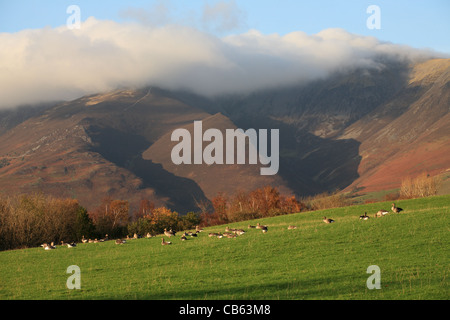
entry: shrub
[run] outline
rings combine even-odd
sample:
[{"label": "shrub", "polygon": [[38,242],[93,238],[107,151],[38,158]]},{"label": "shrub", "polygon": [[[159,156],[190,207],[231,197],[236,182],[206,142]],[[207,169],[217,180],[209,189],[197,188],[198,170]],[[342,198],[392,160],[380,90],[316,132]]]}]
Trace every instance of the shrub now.
[{"label": "shrub", "polygon": [[301,211],[304,206],[301,202],[297,201],[294,196],[286,197],[280,194],[276,188],[267,185],[266,187],[257,189],[250,192],[238,191],[233,195],[229,197],[222,193],[220,193],[212,199],[212,204],[214,209],[214,213],[202,213],[200,217],[203,225],[207,226],[225,224],[229,222],[235,222],[292,213]]},{"label": "shrub", "polygon": [[413,179],[410,177],[403,179],[400,190],[400,197],[405,199],[423,197],[431,196],[437,194],[438,186],[438,177],[431,177],[425,173],[420,174],[420,175]]},{"label": "shrub", "polygon": [[78,232],[92,228],[92,224],[86,218],[86,210],[80,206],[76,200],[70,199],[59,199],[39,194],[23,195],[0,199],[0,249],[3,250],[38,246],[44,242],[76,241],[80,238]]},{"label": "shrub", "polygon": [[351,204],[349,199],[347,195],[338,193],[337,191],[333,193],[323,193],[315,196],[309,197],[304,200],[308,209],[311,210],[320,210],[347,206]]},{"label": "shrub", "polygon": [[177,230],[186,230],[193,229],[202,222],[199,216],[199,215],[193,212],[189,212],[184,216],[181,217],[178,226]]},{"label": "shrub", "polygon": [[400,196],[399,192],[392,192],[394,193],[389,193],[385,195],[384,199],[387,201],[392,201],[397,200],[401,197]]}]

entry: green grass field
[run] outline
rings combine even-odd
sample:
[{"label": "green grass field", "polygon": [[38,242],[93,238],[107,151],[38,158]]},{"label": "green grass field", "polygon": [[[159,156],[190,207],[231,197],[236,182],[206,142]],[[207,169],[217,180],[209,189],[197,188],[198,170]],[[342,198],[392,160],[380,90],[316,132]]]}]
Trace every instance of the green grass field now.
[{"label": "green grass field", "polygon": [[[9,299],[203,299],[247,300],[282,299],[448,299],[449,253],[449,229],[450,195],[419,199],[398,201],[397,205],[404,209],[404,213],[387,215],[381,218],[373,218],[373,214],[380,209],[390,209],[390,203],[379,203],[302,213],[233,224],[228,227],[245,229],[247,233],[234,239],[208,237],[208,232],[224,232],[225,225],[208,228],[196,238],[182,242],[178,235],[170,240],[174,244],[161,247],[161,237],[132,240],[123,245],[115,245],[114,241],[94,244],[80,244],[74,248],[59,247],[50,251],[37,248],[0,252],[0,299]],[[71,275],[65,272],[70,265],[78,265],[81,271],[81,290],[69,290],[65,283]],[[378,265],[381,272],[381,289],[368,290],[366,282],[371,275],[366,272],[370,265]],[[248,224],[254,225],[258,222],[269,226],[268,233],[264,234],[259,229],[247,229]],[[372,216],[368,221],[359,220],[359,216],[366,211]],[[323,216],[335,219],[336,223],[326,224],[321,221]],[[288,225],[296,225],[299,229],[287,230]]]}]

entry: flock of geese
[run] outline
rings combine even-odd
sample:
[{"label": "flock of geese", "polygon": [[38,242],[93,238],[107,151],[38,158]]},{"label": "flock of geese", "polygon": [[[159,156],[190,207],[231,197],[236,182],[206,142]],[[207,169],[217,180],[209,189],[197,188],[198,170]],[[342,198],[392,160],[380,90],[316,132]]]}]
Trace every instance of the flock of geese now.
[{"label": "flock of geese", "polygon": [[[246,231],[242,229],[234,229],[227,226],[224,233],[210,233],[207,235],[211,238],[215,237],[218,238],[235,238],[244,234]],[[199,233],[203,232],[203,229],[196,225],[195,232],[184,232],[181,236],[181,241],[186,241],[190,237],[197,237]],[[170,241],[166,241],[164,237],[165,236],[169,238],[176,236],[176,233],[172,229],[168,230],[165,227],[164,231],[164,235],[161,240],[161,245],[165,246],[173,243]],[[95,243],[104,242],[110,240],[107,233],[103,239],[86,239],[83,234],[82,239],[82,243]],[[136,232],[131,239],[128,235],[126,239],[119,239],[115,240],[115,244],[119,245],[124,244],[129,240],[141,238]],[[268,233],[268,226],[257,223],[255,226],[251,225],[248,225],[248,229],[260,229],[264,233]],[[56,249],[54,242],[49,243],[51,244],[45,243],[40,246],[46,250]],[[385,210],[379,210],[374,216],[375,218],[386,216],[389,212]],[[395,203],[392,203],[391,211],[395,213],[400,213],[403,209],[395,206]],[[69,248],[76,247],[76,242],[68,243],[61,242],[61,246],[66,246]],[[365,211],[364,215],[359,216],[359,220],[367,220],[370,218]],[[323,222],[329,224],[335,222],[335,220],[323,217]],[[297,226],[289,225],[287,229],[290,230],[297,229]],[[155,236],[147,232],[146,238],[151,238]]]},{"label": "flock of geese", "polygon": [[[214,233],[210,233],[207,235],[211,238],[215,237],[220,239],[221,238],[235,238],[244,234],[246,231],[242,229],[236,229],[227,227],[225,227],[225,232],[221,233],[222,232]],[[197,237],[199,233],[203,232],[203,229],[197,226],[195,232],[184,232],[181,236],[181,241],[186,241],[190,237]],[[248,225],[248,229],[260,229],[263,233],[267,233],[269,226],[257,224],[256,226]],[[169,231],[165,230],[164,233],[167,237],[175,236],[175,232],[171,230]],[[164,245],[169,245],[173,243],[169,241],[166,241],[163,236],[161,244]]]},{"label": "flock of geese", "polygon": [[[374,214],[374,216],[375,218],[380,217],[382,217],[388,214],[390,212],[386,210],[379,210],[378,212]],[[397,213],[399,213],[404,210],[403,209],[395,206],[395,203],[392,203],[392,207],[391,208],[392,212]],[[366,214],[368,213],[366,211],[365,214],[361,216],[360,217],[361,220],[368,220],[369,218],[370,217]]]},{"label": "flock of geese", "polygon": [[[55,246],[54,242],[49,243],[51,244],[45,243],[44,243],[40,246],[44,248],[44,250],[49,250],[56,249],[56,244]],[[68,243],[64,243],[62,240],[61,242],[61,246],[67,246],[69,248],[76,247],[77,244],[74,242]]]},{"label": "flock of geese", "polygon": [[[390,211],[384,210],[382,209],[375,213],[374,216],[375,218],[382,217],[390,213],[388,212]],[[404,210],[403,209],[399,207],[396,206],[395,203],[392,203],[392,207],[391,208],[392,212],[397,213],[399,213]],[[363,216],[362,214],[359,218],[361,220],[367,220],[370,218],[367,214],[367,212],[365,212]],[[323,217],[323,221],[326,223],[331,223],[335,222],[335,221],[331,219],[327,219],[326,217]]]}]

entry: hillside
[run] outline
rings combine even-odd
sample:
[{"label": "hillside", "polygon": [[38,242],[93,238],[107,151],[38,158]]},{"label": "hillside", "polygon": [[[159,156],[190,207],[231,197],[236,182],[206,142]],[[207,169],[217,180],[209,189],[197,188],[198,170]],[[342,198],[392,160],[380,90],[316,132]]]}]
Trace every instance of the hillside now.
[{"label": "hillside", "polygon": [[[185,92],[173,92],[153,87],[138,89],[122,89],[88,96],[72,101],[42,106],[35,109],[25,108],[2,112],[0,122],[0,191],[3,195],[39,191],[60,196],[76,198],[89,209],[96,207],[105,196],[128,200],[134,209],[143,198],[153,201],[157,206],[165,205],[182,213],[198,209],[199,203],[206,204],[219,192],[233,193],[239,190],[247,191],[269,184],[289,195],[306,196],[326,191],[362,189],[366,192],[398,188],[402,179],[425,171],[432,175],[442,174],[449,168],[450,158],[449,144],[450,59],[437,59],[411,65],[394,61],[383,61],[384,67],[377,69],[359,69],[338,73],[312,83],[261,91],[245,95],[232,95],[208,98]],[[175,166],[170,159],[170,150],[174,144],[170,140],[171,131],[180,128],[192,128],[194,120],[203,120],[206,128],[280,129],[280,170],[276,176],[259,176],[259,166],[236,165],[210,166]]]},{"label": "hillside", "polygon": [[[210,165],[189,165],[183,164],[176,166],[171,160],[171,151],[178,142],[171,142],[171,132],[162,137],[148,148],[142,155],[144,160],[150,160],[156,163],[161,163],[164,169],[172,173],[177,176],[194,180],[205,193],[206,198],[213,199],[220,191],[228,194],[232,194],[239,190],[254,190],[268,185],[275,186],[284,194],[292,194],[292,190],[286,187],[287,183],[277,175],[273,176],[260,176],[260,170],[261,164],[257,165],[220,165],[216,164]],[[234,123],[220,113],[206,118],[202,122],[203,131],[213,128],[218,129],[225,134],[226,129],[237,129]],[[194,137],[193,123],[179,128],[185,128],[191,133],[191,137]],[[248,153],[246,156],[246,163],[248,163]]]},{"label": "hillside", "polygon": [[[2,135],[0,146],[1,158],[6,159],[7,165],[0,169],[0,189],[4,194],[13,193],[41,191],[59,196],[78,198],[88,208],[96,207],[105,196],[128,200],[133,204],[144,198],[154,201],[156,205],[170,205],[176,209],[195,208],[195,203],[191,194],[195,194],[198,200],[205,200],[203,193],[193,181],[176,177],[163,170],[161,166],[150,162],[142,163],[140,155],[151,143],[168,130],[173,130],[180,123],[187,123],[209,115],[198,109],[158,94],[152,94],[148,88],[144,90],[121,90],[110,93],[86,97],[70,102],[57,105],[38,116],[32,117]],[[190,194],[181,191],[190,189]],[[144,166],[145,173],[140,173]]]},{"label": "hillside", "polygon": [[366,187],[365,191],[384,190],[399,187],[402,178],[409,176],[415,176],[424,171],[434,176],[450,169],[450,146],[448,142],[450,138],[450,89],[450,59],[445,60],[431,60],[413,67],[409,77],[407,87],[388,103],[383,104],[370,113],[347,128],[339,138],[344,139],[353,138],[361,143],[360,152],[362,158],[358,171],[360,176],[348,189],[355,187]]},{"label": "hillside", "polygon": [[[208,227],[197,237],[182,241],[178,235],[169,239],[173,245],[161,246],[161,236],[148,239],[129,240],[123,245],[116,245],[112,242],[79,244],[74,248],[58,246],[56,250],[46,251],[41,248],[35,248],[0,252],[0,271],[1,275],[0,299],[87,299],[214,300],[389,300],[448,300],[449,255],[447,251],[450,195],[438,197],[399,201],[397,205],[403,208],[404,212],[364,221],[358,217],[366,211],[370,216],[381,208],[390,208],[390,203],[380,203],[294,214],[232,224],[228,227],[245,229],[246,233],[234,239],[209,237],[210,232],[224,232],[225,226]],[[80,267],[81,290],[67,290],[66,285],[68,277],[66,270],[71,264]],[[366,285],[369,276],[366,269],[373,265],[379,266],[381,290],[369,290]],[[268,225],[268,233],[263,233],[257,229],[247,229],[247,224],[259,224]],[[323,215],[337,221],[332,224],[322,223]],[[288,225],[295,225],[298,229],[288,230]]]},{"label": "hillside", "polygon": [[431,175],[441,174],[450,168],[450,147],[448,143],[450,136],[450,59],[436,59],[411,65],[385,62],[387,67],[376,70],[357,70],[312,83],[306,86],[266,91],[236,100],[225,100],[220,104],[232,120],[242,126],[257,127],[262,125],[283,128],[284,133],[280,148],[284,150],[281,175],[288,181],[291,188],[300,193],[305,191],[296,188],[298,181],[307,181],[310,190],[327,190],[364,188],[365,192],[398,188],[405,177],[417,175],[425,171]]}]

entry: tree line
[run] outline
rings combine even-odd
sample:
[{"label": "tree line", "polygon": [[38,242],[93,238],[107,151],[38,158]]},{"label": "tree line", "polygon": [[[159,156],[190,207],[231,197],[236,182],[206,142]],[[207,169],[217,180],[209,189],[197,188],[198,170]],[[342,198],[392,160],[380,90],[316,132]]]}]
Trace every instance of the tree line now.
[{"label": "tree line", "polygon": [[100,206],[89,212],[75,199],[64,199],[42,194],[25,194],[9,197],[0,197],[0,250],[8,250],[22,248],[36,247],[44,243],[80,242],[83,236],[90,239],[103,238],[107,235],[110,239],[115,238],[121,238],[135,233],[143,235],[150,233],[154,235],[162,233],[166,227],[174,230],[190,229],[201,223],[198,214],[190,212],[182,217],[176,212],[166,208],[155,208],[153,204],[147,200],[142,200],[140,210],[145,210],[139,214],[131,214],[128,201],[108,198],[104,198]]},{"label": "tree line", "polygon": [[[202,208],[200,212],[190,212],[184,215],[165,207],[155,207],[154,203],[146,199],[141,200],[139,208],[136,212],[130,212],[130,205],[128,201],[106,197],[99,206],[89,212],[75,199],[64,199],[42,194],[26,194],[7,197],[0,195],[0,250],[6,250],[38,246],[45,242],[79,242],[81,238],[100,239],[108,235],[109,238],[120,238],[136,234],[144,236],[148,234],[154,235],[162,234],[166,228],[175,231],[195,229],[196,224],[204,227],[307,211],[352,205],[348,195],[337,192],[330,194],[326,193],[298,200],[293,196],[283,196],[275,187],[267,186],[251,191],[238,191],[233,194],[218,193],[211,201],[212,206],[198,205]],[[423,174],[413,179],[404,179],[399,192],[402,198],[422,197],[436,194],[439,179]]]},{"label": "tree line", "polygon": [[83,237],[93,239],[100,239],[108,235],[109,238],[120,238],[137,234],[142,236],[162,234],[166,228],[176,231],[194,229],[196,225],[208,226],[291,213],[300,212],[304,206],[293,197],[286,197],[281,195],[276,188],[268,186],[249,192],[240,191],[230,196],[220,193],[212,200],[213,208],[205,208],[200,212],[191,212],[181,215],[177,212],[165,207],[155,207],[154,203],[145,199],[141,200],[139,208],[136,212],[130,212],[130,205],[128,201],[106,197],[98,207],[88,212],[76,199],[63,199],[40,193],[19,195],[7,197],[0,197],[0,250],[7,250],[19,248],[36,247],[46,242],[79,242]]}]

